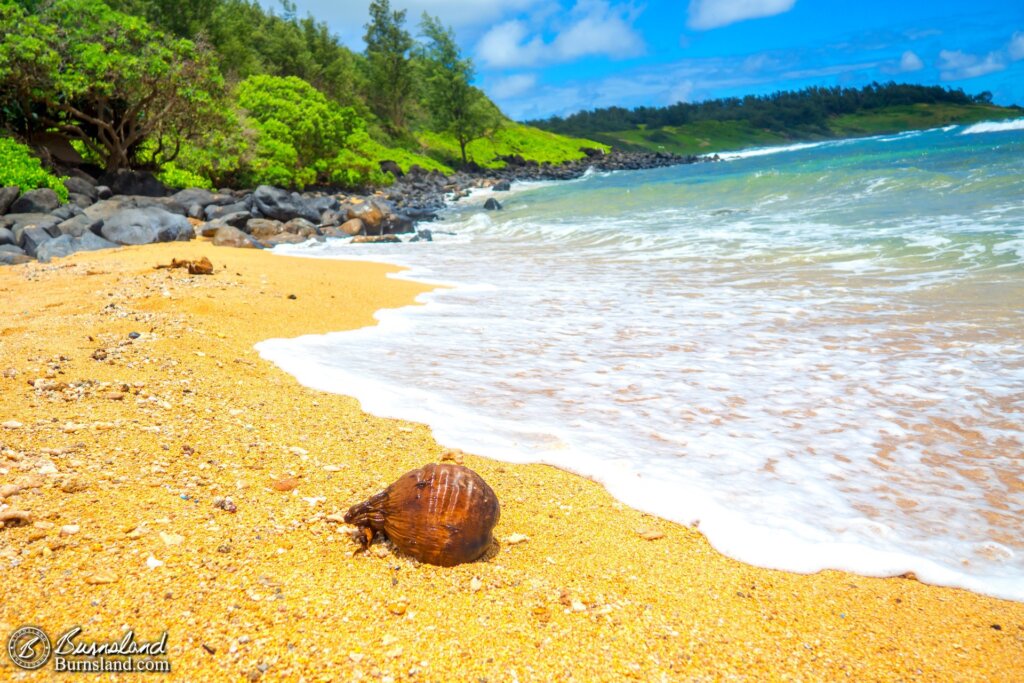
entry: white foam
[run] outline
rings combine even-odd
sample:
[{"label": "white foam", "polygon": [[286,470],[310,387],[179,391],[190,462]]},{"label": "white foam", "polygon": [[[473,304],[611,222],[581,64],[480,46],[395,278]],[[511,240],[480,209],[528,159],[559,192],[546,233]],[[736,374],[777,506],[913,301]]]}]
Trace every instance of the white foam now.
[{"label": "white foam", "polygon": [[959,133],[961,135],[1024,130],[1024,118],[1002,121],[982,122],[969,126]]},{"label": "white foam", "polygon": [[[751,160],[749,173],[717,175],[686,167],[643,174],[653,185],[629,184],[628,174],[590,178],[585,184],[540,186],[517,194],[511,210],[487,214],[467,204],[438,227],[460,233],[447,243],[390,245],[386,253],[340,243],[291,250],[321,257],[382,258],[412,268],[400,276],[456,284],[421,296],[419,306],[378,313],[378,328],[260,343],[258,350],[309,386],[356,396],[370,412],[428,423],[441,443],[513,462],[544,462],[594,477],[627,504],[700,529],[724,553],[755,564],[798,571],[838,568],[876,576],[913,572],[926,581],[1024,601],[1024,558],[1019,548],[997,540],[1013,534],[985,514],[1024,516],[1024,504],[1005,483],[1021,473],[1024,367],[1021,320],[1024,209],[1019,204],[1024,179],[1011,173],[1016,156],[990,163],[990,174],[1018,179],[957,196],[947,207],[909,171],[858,150],[864,167],[822,174],[821,167],[846,157]],[[918,136],[906,143],[925,146],[928,137],[976,149],[954,136]],[[876,168],[885,168],[885,186],[870,180]],[[374,348],[373,355],[351,354],[349,349]]]},{"label": "white foam", "polygon": [[811,143],[801,143],[789,145],[762,147],[746,149],[734,152],[725,152],[716,154],[721,160],[728,161],[776,154],[810,149],[829,144],[829,142],[813,142]]}]

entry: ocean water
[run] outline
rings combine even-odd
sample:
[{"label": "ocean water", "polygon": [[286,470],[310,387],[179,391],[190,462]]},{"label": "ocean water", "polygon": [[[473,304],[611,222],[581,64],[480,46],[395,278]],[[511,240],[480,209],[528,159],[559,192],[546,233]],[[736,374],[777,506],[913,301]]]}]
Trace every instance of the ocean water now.
[{"label": "ocean water", "polygon": [[480,210],[489,190],[453,206],[432,243],[354,246],[342,240],[277,248],[282,253],[319,258],[383,260],[409,268],[399,276],[443,285],[409,307],[378,312],[379,325],[355,331],[261,342],[259,352],[311,387],[354,396],[372,413],[428,423],[440,443],[510,462],[545,462],[595,478],[624,503],[699,529],[720,552],[756,565],[809,573],[830,567],[878,577],[912,572],[923,581],[1024,601],[1024,125],[1022,121],[728,153],[721,162],[636,172],[592,173],[574,182],[515,184],[500,213]]}]

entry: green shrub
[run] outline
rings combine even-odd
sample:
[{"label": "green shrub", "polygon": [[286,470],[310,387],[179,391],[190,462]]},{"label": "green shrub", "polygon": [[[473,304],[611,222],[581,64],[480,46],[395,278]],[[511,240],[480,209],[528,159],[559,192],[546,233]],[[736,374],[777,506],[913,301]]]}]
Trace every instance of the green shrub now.
[{"label": "green shrub", "polygon": [[17,185],[23,191],[46,187],[54,190],[62,202],[68,202],[68,192],[62,183],[67,177],[56,177],[44,169],[39,159],[33,156],[29,148],[10,138],[0,138],[0,187]]},{"label": "green shrub", "polygon": [[160,181],[170,188],[178,189],[191,188],[200,188],[209,190],[213,190],[213,184],[209,179],[197,173],[178,167],[173,161],[164,165],[161,171],[157,176]]},{"label": "green shrub", "polygon": [[334,172],[332,160],[337,154],[337,150],[345,148],[348,138],[365,125],[352,108],[335,106],[319,91],[298,77],[282,77],[259,75],[243,80],[236,89],[238,104],[256,131],[254,155],[250,162],[249,176],[254,183],[260,182],[301,188],[330,177]]}]

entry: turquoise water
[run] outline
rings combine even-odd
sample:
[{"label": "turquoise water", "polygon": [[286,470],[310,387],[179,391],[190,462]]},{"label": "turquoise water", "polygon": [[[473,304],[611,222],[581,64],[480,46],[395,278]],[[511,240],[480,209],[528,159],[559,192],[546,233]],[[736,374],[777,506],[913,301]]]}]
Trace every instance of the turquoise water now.
[{"label": "turquoise water", "polygon": [[549,463],[596,478],[625,503],[700,529],[720,551],[752,564],[806,572],[835,567],[873,576],[913,572],[922,580],[1024,601],[1024,159],[1024,127],[976,126],[739,153],[720,163],[588,176],[574,182],[515,185],[500,213],[480,210],[489,190],[453,207],[435,242],[369,246],[338,241],[279,249],[311,257],[381,259],[409,267],[403,276],[450,285],[420,298],[425,305],[378,313],[379,326],[351,332],[262,342],[259,351],[311,387],[357,396],[370,412],[429,423],[441,443],[509,461]]}]

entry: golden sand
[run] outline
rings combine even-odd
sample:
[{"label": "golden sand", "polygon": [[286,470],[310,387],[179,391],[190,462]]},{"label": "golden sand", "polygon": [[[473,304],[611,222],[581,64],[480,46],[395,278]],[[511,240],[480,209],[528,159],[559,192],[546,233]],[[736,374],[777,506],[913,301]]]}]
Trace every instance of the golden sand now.
[{"label": "golden sand", "polygon": [[[409,470],[439,459],[444,451],[424,426],[365,415],[353,399],[309,390],[258,356],[252,345],[265,338],[340,330],[371,324],[375,309],[409,303],[420,287],[383,276],[394,269],[376,264],[290,259],[260,252],[216,248],[202,241],[81,254],[54,263],[0,268],[0,488],[16,484],[21,490],[5,500],[12,510],[31,512],[32,523],[0,529],[0,645],[22,624],[40,625],[52,638],[78,624],[84,640],[116,640],[130,627],[140,640],[153,640],[167,629],[171,678],[183,680],[577,681],[806,680],[1024,681],[1024,605],[902,579],[873,579],[832,571],[806,576],[746,566],[716,553],[698,532],[626,508],[589,480],[550,467],[509,465],[467,455],[464,461],[487,480],[501,498],[500,547],[486,561],[445,569],[416,563],[379,543],[363,554],[336,516]],[[206,255],[217,273],[204,277],[152,266]],[[0,680],[56,678],[52,662],[35,674],[24,673],[2,655]],[[298,480],[297,488],[283,493],[269,485],[288,476]],[[238,506],[234,514],[213,505],[226,495]],[[373,348],[350,348],[351,354],[374,354]],[[137,678],[169,681],[166,673]]]}]

